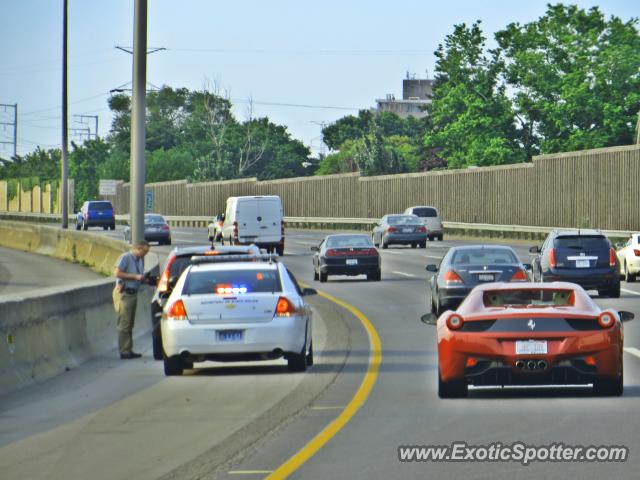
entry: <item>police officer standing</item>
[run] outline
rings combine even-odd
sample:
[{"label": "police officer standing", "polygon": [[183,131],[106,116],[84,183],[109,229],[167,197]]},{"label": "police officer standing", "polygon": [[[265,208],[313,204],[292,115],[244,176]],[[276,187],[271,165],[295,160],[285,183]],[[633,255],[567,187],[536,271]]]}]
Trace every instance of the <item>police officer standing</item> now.
[{"label": "police officer standing", "polygon": [[142,355],[132,351],[132,333],[136,311],[138,290],[145,279],[144,270],[144,258],[149,251],[150,247],[147,241],[142,240],[134,244],[131,251],[123,254],[118,258],[115,268],[116,285],[113,291],[113,302],[117,317],[118,345],[121,359],[129,359],[138,358]]}]

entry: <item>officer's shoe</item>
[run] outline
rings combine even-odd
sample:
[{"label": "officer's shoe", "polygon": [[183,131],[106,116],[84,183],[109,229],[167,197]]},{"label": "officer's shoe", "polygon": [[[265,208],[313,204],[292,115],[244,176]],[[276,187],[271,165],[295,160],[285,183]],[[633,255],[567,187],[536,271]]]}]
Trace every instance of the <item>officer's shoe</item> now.
[{"label": "officer's shoe", "polygon": [[140,358],[142,355],[138,353],[132,352],[128,352],[126,353],[121,353],[120,356],[121,359],[131,359]]}]

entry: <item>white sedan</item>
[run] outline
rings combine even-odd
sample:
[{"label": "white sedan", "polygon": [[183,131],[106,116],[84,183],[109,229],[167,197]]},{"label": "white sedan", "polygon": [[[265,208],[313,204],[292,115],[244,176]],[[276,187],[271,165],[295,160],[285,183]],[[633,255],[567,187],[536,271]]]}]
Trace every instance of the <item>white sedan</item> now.
[{"label": "white sedan", "polygon": [[161,334],[164,353],[164,370],[166,375],[181,375],[184,369],[193,368],[193,362],[267,360],[285,357],[290,371],[303,371],[313,363],[312,312],[302,297],[318,293],[312,289],[301,289],[288,269],[271,255],[238,255],[231,258],[227,256],[192,257],[192,263],[180,277],[164,308],[161,321]]},{"label": "white sedan", "polygon": [[637,276],[640,272],[640,234],[634,233],[621,249],[617,250],[617,254],[621,270],[624,274],[626,282],[635,282]]}]

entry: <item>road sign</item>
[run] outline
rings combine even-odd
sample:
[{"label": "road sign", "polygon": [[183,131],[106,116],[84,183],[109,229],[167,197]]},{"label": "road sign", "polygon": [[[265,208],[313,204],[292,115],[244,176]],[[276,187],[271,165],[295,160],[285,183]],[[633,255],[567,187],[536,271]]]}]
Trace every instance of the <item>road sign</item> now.
[{"label": "road sign", "polygon": [[99,195],[109,195],[113,196],[117,194],[117,180],[105,179],[101,179],[99,182]]},{"label": "road sign", "polygon": [[147,190],[146,191],[146,211],[150,213],[153,209],[153,191],[149,189]]}]

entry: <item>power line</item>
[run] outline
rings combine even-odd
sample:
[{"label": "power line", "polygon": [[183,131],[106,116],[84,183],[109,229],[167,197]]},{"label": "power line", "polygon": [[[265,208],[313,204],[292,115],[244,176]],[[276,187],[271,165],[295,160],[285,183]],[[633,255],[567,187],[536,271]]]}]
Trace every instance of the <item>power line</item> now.
[{"label": "power line", "polygon": [[310,50],[276,49],[237,49],[203,48],[167,48],[168,51],[202,53],[242,54],[257,55],[307,55],[340,56],[375,56],[404,55],[408,56],[421,55],[429,55],[433,53],[428,50]]},{"label": "power line", "polygon": [[[77,100],[73,102],[69,102],[69,105],[81,103],[101,97],[110,95],[107,93],[101,93],[96,95]],[[50,107],[23,113],[22,115],[31,115],[37,113],[50,111],[54,110],[61,109],[61,106],[57,106],[53,107]]]}]

